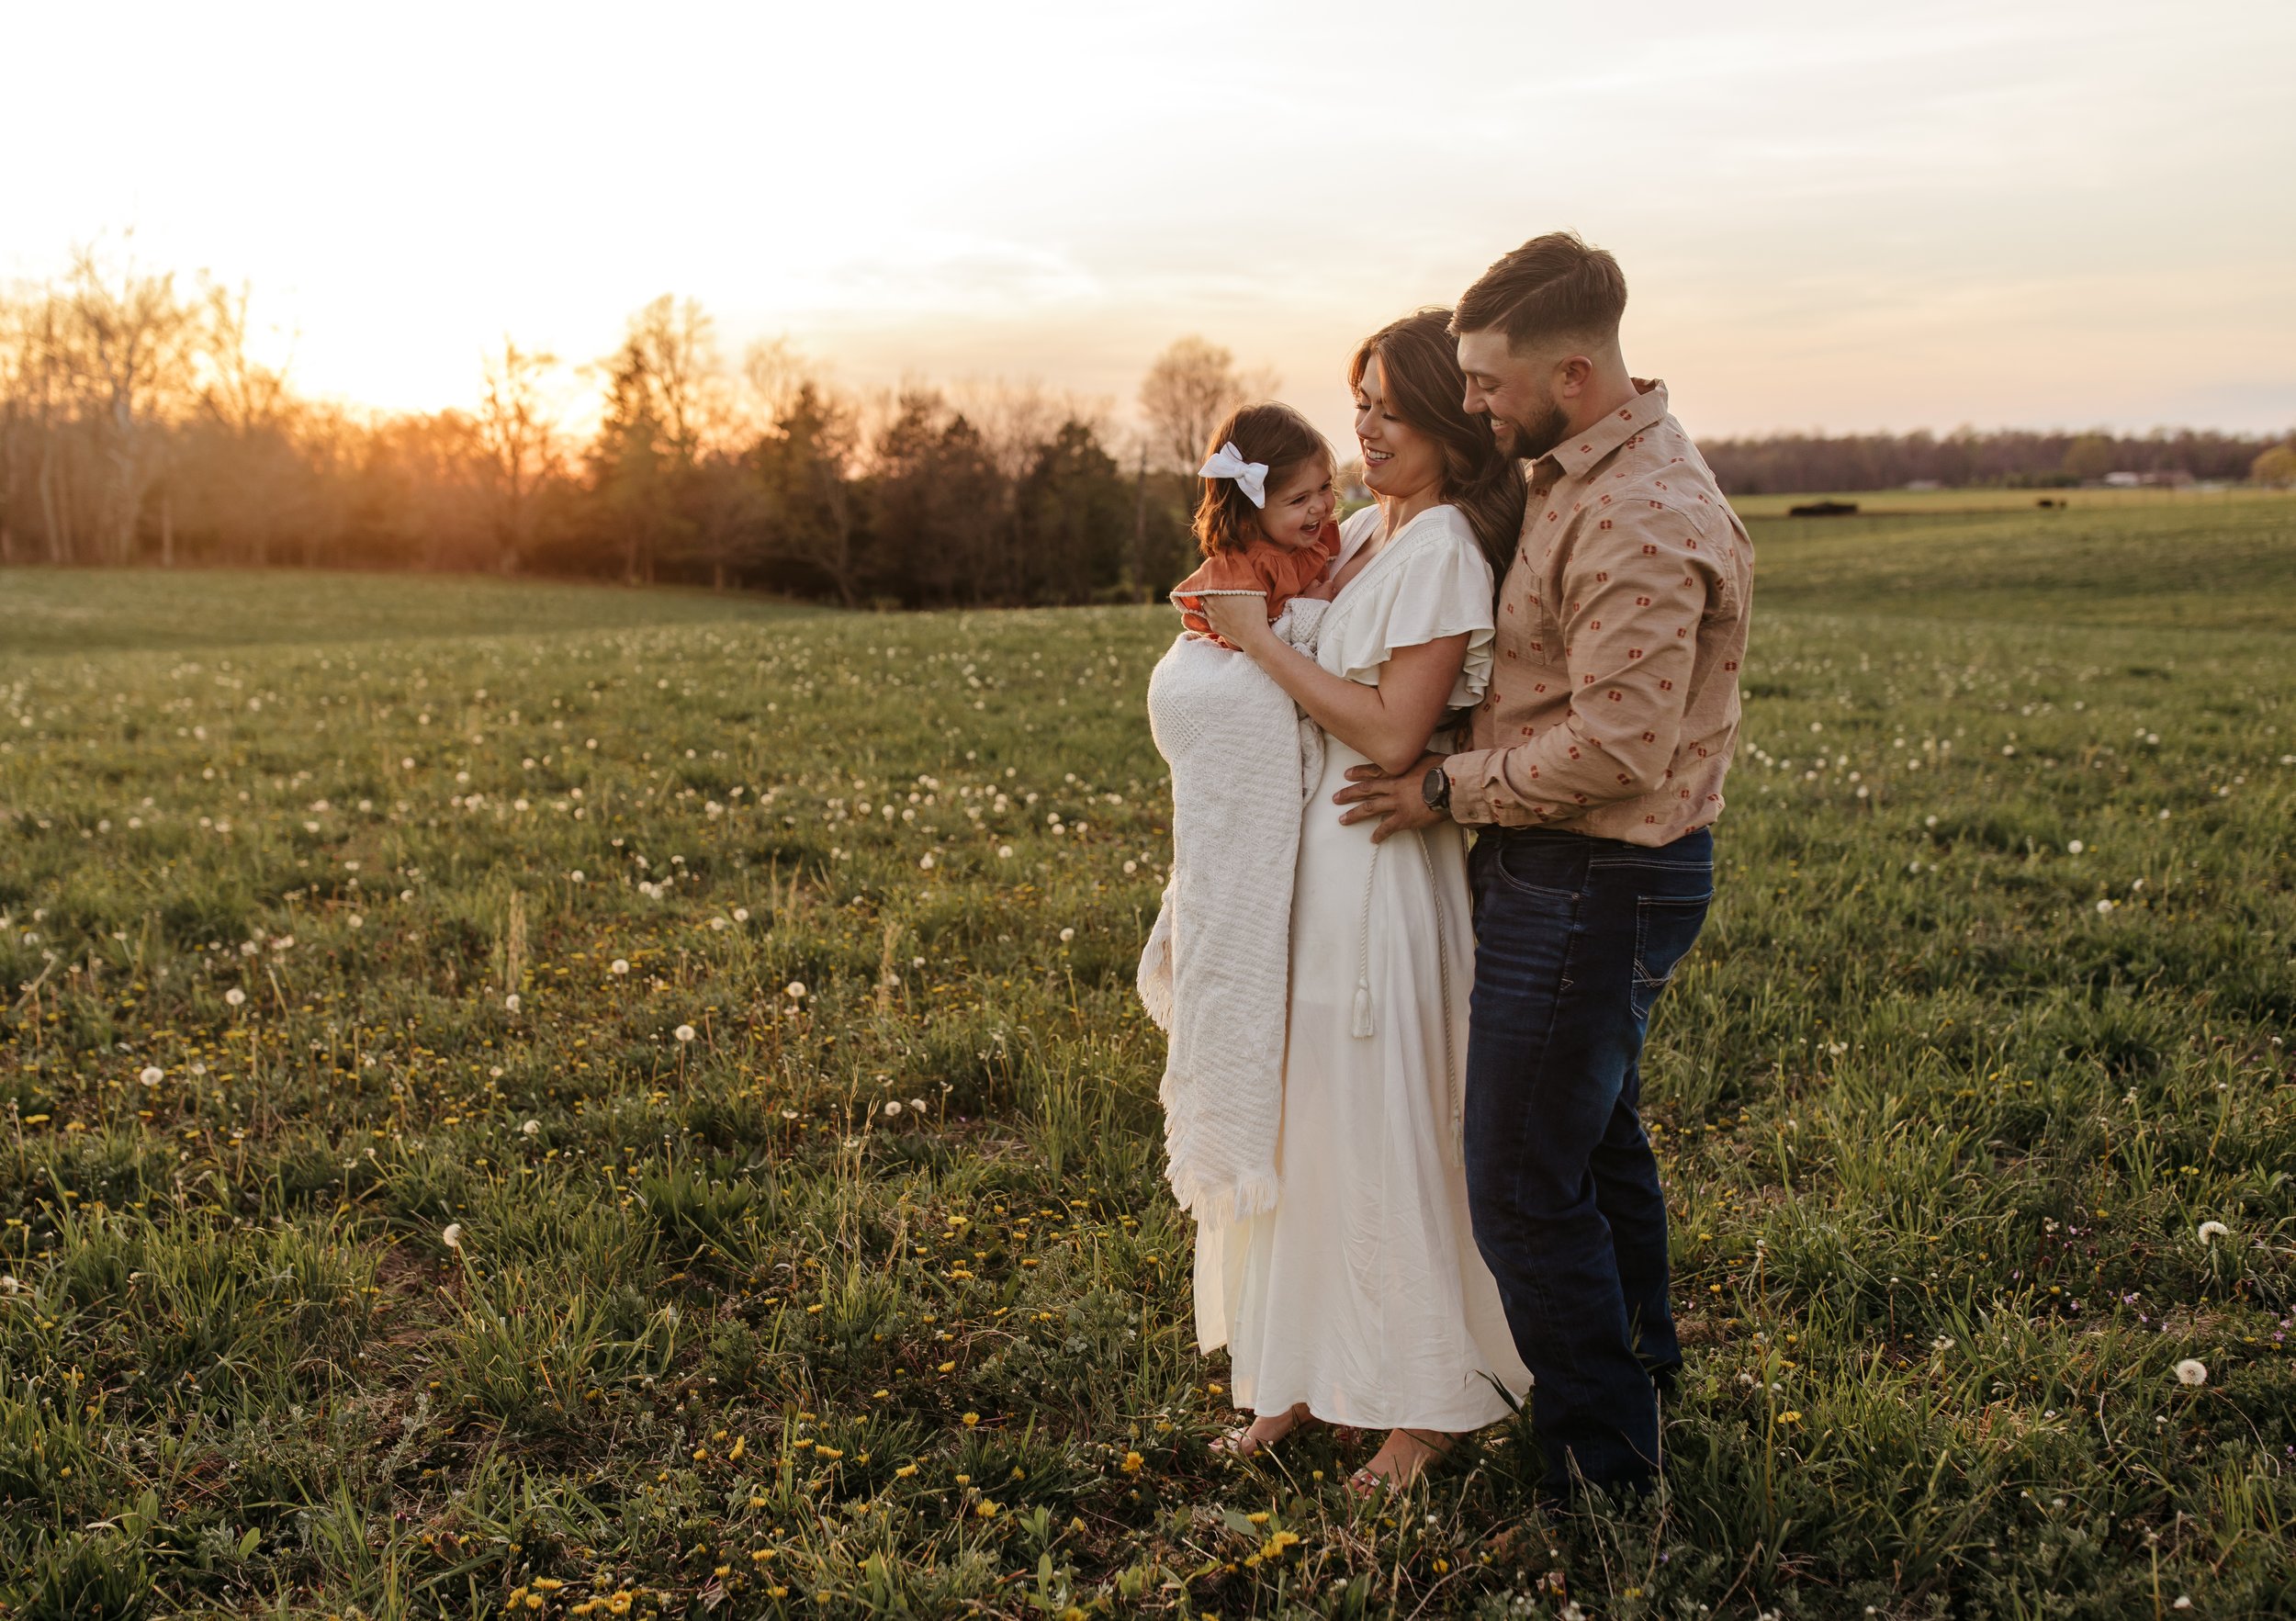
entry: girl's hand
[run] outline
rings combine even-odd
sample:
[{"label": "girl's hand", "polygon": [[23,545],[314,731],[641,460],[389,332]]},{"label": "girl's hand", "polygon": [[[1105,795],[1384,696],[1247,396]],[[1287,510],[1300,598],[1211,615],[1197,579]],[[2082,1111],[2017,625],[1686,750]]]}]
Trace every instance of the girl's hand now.
[{"label": "girl's hand", "polygon": [[1247,649],[1256,641],[1273,639],[1266,615],[1266,598],[1259,594],[1227,595],[1207,594],[1201,598],[1201,611],[1215,635],[1240,650]]}]

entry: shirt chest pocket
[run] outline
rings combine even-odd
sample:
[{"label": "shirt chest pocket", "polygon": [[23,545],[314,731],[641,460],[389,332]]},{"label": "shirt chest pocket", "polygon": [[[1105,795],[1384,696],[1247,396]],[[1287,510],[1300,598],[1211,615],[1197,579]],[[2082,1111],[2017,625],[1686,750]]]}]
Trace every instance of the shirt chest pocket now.
[{"label": "shirt chest pocket", "polygon": [[[1498,603],[1496,643],[1501,663],[1522,674],[1540,669],[1560,670],[1564,665],[1564,641],[1562,625],[1554,596],[1558,585],[1527,557],[1520,557],[1506,578]],[[1538,697],[1525,688],[1525,696]]]}]

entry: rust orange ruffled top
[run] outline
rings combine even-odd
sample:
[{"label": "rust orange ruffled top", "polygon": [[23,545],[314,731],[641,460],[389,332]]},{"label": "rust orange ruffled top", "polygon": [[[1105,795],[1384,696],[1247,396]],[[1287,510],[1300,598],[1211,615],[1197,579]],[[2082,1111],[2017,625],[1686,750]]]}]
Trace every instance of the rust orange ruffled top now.
[{"label": "rust orange ruffled top", "polygon": [[1201,636],[1212,636],[1195,592],[1232,591],[1266,592],[1266,612],[1270,624],[1279,616],[1285,605],[1317,581],[1338,554],[1342,544],[1336,521],[1324,524],[1312,543],[1294,549],[1265,539],[1253,540],[1241,550],[1217,552],[1173,590],[1187,629]]}]

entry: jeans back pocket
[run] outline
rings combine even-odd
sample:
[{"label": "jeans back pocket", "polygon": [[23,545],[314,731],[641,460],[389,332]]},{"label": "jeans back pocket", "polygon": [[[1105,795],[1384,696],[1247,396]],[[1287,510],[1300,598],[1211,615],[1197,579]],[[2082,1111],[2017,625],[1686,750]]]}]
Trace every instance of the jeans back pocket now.
[{"label": "jeans back pocket", "polygon": [[1714,895],[1711,892],[1693,896],[1649,895],[1638,897],[1632,998],[1633,1013],[1638,1026],[1646,1023],[1650,1010],[1700,933]]}]

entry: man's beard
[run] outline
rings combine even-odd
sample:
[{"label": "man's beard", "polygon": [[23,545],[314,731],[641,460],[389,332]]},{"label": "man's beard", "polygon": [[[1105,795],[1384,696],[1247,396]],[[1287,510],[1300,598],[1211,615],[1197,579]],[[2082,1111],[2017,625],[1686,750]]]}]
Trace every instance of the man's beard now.
[{"label": "man's beard", "polygon": [[1559,404],[1550,401],[1536,418],[1528,423],[1504,418],[1503,431],[1499,436],[1502,448],[1514,456],[1527,460],[1535,460],[1551,451],[1569,435],[1568,415]]}]

